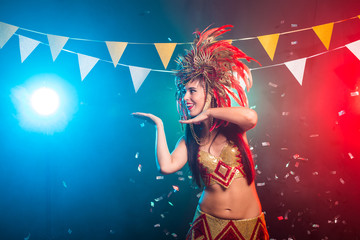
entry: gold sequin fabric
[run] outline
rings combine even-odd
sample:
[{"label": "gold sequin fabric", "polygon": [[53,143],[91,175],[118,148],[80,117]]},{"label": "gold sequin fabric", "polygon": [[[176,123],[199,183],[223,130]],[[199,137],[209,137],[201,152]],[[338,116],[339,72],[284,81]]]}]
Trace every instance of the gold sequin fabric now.
[{"label": "gold sequin fabric", "polygon": [[199,167],[200,165],[201,176],[204,183],[207,186],[217,183],[226,188],[228,188],[234,179],[238,178],[245,177],[245,173],[243,169],[241,158],[241,154],[239,150],[236,145],[231,142],[225,145],[218,157],[211,154],[205,151],[199,150],[198,157]]},{"label": "gold sequin fabric", "polygon": [[264,213],[261,213],[260,216],[250,219],[232,220],[221,219],[213,216],[206,213],[202,212],[198,205],[194,218],[194,220],[189,231],[187,232],[186,240],[269,240],[269,235],[266,226],[265,218]]}]

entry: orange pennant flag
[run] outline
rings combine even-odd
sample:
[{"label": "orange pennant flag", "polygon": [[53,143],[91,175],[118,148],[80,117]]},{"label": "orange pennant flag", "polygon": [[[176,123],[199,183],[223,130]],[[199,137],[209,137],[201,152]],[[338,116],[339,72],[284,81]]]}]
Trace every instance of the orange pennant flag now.
[{"label": "orange pennant flag", "polygon": [[328,51],[332,34],[334,23],[329,23],[327,24],[326,24],[315,26],[313,28],[314,31],[322,42]]},{"label": "orange pennant flag", "polygon": [[173,53],[176,46],[176,43],[155,43],[155,46],[161,59],[163,64],[165,68],[166,69]]},{"label": "orange pennant flag", "polygon": [[111,57],[114,65],[114,67],[116,67],[126,47],[128,43],[126,42],[116,42],[106,41],[106,44],[107,46]]},{"label": "orange pennant flag", "polygon": [[274,57],[274,56],[278,41],[279,37],[280,34],[273,34],[269,35],[259,36],[258,38],[260,42],[271,59],[272,61]]}]

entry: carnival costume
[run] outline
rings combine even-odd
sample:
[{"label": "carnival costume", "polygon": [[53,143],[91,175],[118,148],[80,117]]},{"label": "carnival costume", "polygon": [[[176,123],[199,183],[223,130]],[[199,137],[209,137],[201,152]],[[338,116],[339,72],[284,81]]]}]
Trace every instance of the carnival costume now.
[{"label": "carnival costume", "polygon": [[[186,120],[191,118],[187,110],[184,98],[186,91],[185,85],[189,82],[196,79],[202,79],[204,83],[205,95],[206,97],[203,111],[209,108],[224,107],[231,107],[232,102],[236,102],[239,106],[248,107],[248,101],[243,86],[249,91],[252,85],[252,78],[249,68],[239,60],[244,59],[249,62],[254,59],[248,56],[239,49],[231,44],[229,40],[218,40],[219,36],[230,30],[231,25],[226,25],[218,28],[206,29],[203,32],[195,31],[196,37],[191,49],[177,59],[178,67],[175,80],[177,89],[176,96],[178,111],[182,120]],[[221,240],[239,239],[246,240],[269,239],[263,212],[259,217],[249,219],[233,220],[221,219],[201,211],[199,205],[196,210],[193,222],[186,238],[188,240]],[[247,177],[244,170],[244,161],[236,144],[228,140],[219,157],[216,157],[207,152],[199,150],[196,161],[194,161],[195,167],[200,170],[201,179],[206,187],[217,183],[227,189],[235,178]],[[210,119],[210,132],[219,127],[227,127],[230,123],[219,119]],[[202,139],[198,136],[194,130],[194,126],[190,123],[191,134],[198,145],[200,145]],[[253,161],[245,161],[247,169],[253,169]],[[248,146],[244,146],[247,156],[251,155]],[[239,136],[239,140],[245,145],[241,136]],[[248,178],[249,185],[253,178]]]}]

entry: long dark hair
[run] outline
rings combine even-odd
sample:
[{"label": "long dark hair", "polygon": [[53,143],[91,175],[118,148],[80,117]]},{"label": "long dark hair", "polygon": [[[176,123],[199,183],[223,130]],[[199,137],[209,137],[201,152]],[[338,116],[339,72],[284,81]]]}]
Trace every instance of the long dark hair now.
[{"label": "long dark hair", "polygon": [[[234,124],[230,123],[226,126],[220,126],[218,133],[222,133],[226,137],[228,141],[232,141],[238,148],[241,154],[242,162],[246,176],[247,182],[249,186],[254,180],[255,176],[254,164],[252,157],[251,152],[248,146],[244,141],[241,128]],[[188,163],[193,177],[193,181],[200,187],[202,187],[201,174],[198,162],[198,156],[199,146],[191,133],[190,125],[186,125],[185,134],[185,139],[187,150]],[[194,131],[197,136],[201,136],[201,130],[204,124],[194,124],[193,127]]]}]

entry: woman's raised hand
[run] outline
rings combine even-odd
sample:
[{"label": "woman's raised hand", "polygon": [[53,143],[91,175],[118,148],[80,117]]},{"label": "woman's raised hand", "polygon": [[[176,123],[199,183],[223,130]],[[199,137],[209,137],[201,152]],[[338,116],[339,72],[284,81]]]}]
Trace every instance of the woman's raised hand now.
[{"label": "woman's raised hand", "polygon": [[149,121],[156,125],[162,124],[162,120],[158,117],[154,115],[149,113],[135,112],[131,114],[133,115],[132,116],[142,119],[147,120],[151,120]]}]

